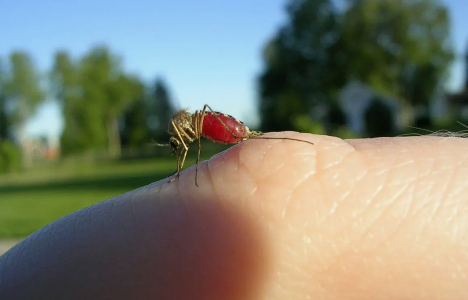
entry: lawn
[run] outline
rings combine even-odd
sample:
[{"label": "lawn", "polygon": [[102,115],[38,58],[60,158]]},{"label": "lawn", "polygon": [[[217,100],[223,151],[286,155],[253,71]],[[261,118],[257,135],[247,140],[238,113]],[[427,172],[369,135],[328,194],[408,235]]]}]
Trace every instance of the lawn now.
[{"label": "lawn", "polygon": [[[95,164],[83,164],[71,166],[58,166],[32,171],[26,173],[0,177],[0,238],[24,237],[45,225],[65,215],[117,195],[150,183],[171,175],[175,168],[175,157],[167,157],[138,160],[113,162],[106,162]],[[186,166],[192,165],[194,161],[193,156],[187,160]]]},{"label": "lawn", "polygon": [[[36,167],[26,172],[0,176],[0,239],[5,238],[25,237],[45,225],[63,216],[112,197],[129,191],[169,176],[173,173],[176,167],[175,157],[170,157],[170,149],[163,149],[157,156],[151,158],[116,161],[105,161],[98,163],[88,163],[77,161]],[[222,151],[231,146],[217,144],[210,142],[202,141],[202,160]],[[187,156],[186,167],[193,165],[195,161],[196,147]]]}]

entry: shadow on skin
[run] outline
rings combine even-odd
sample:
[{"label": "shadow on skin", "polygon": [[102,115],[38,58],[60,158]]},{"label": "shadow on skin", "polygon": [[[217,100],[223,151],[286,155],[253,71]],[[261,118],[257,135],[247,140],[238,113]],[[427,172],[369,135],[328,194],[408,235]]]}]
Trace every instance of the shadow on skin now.
[{"label": "shadow on skin", "polygon": [[39,230],[7,253],[0,262],[0,270],[4,272],[3,285],[0,289],[0,299],[36,299],[41,298],[86,299],[250,299],[259,293],[268,268],[269,255],[267,251],[266,236],[258,221],[232,205],[212,198],[182,199],[177,195],[160,200],[157,186],[147,186],[133,192],[108,200],[65,217]]}]

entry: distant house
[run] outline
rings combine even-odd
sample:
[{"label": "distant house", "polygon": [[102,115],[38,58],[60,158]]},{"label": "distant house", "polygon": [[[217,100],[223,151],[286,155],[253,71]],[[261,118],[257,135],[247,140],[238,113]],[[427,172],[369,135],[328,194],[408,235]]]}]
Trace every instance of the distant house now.
[{"label": "distant house", "polygon": [[452,115],[453,115],[457,118],[464,120],[468,119],[468,91],[466,87],[465,88],[465,89],[459,92],[455,93],[448,94],[448,101],[449,109]]},{"label": "distant house", "polygon": [[59,155],[59,149],[56,143],[51,142],[49,138],[39,138],[31,139],[29,138],[24,140],[21,144],[23,154],[23,158],[26,165],[28,165],[34,161],[47,160],[51,160],[56,159]]},{"label": "distant house", "polygon": [[429,111],[430,115],[434,120],[437,119],[442,118],[446,116],[450,113],[448,105],[449,99],[449,97],[446,92],[442,85],[440,85],[436,90],[432,100],[429,107]]},{"label": "distant house", "polygon": [[[411,110],[404,110],[400,100],[379,94],[371,87],[356,80],[348,83],[341,91],[339,98],[344,114],[346,115],[348,124],[353,131],[359,134],[364,134],[366,129],[365,118],[365,113],[374,99],[378,99],[384,103],[390,110],[394,119],[395,129],[400,130],[407,124],[412,124],[414,118],[422,114],[428,112],[424,109],[420,111],[417,106]],[[468,119],[468,91],[464,100],[455,100],[446,95],[445,91],[442,86],[437,88],[429,105],[429,114],[432,119],[437,119],[445,116],[450,113],[448,105],[449,100],[452,99],[452,110],[464,111]]]},{"label": "distant house", "polygon": [[365,117],[366,111],[372,103],[373,100],[377,98],[387,105],[391,112],[395,123],[399,129],[402,125],[401,117],[402,115],[402,110],[398,100],[380,95],[374,91],[371,87],[357,80],[355,80],[348,83],[341,91],[339,97],[340,104],[347,119],[348,126],[357,134],[364,134],[366,130]]},{"label": "distant house", "polygon": [[462,90],[456,93],[451,93],[447,94],[447,108],[450,113],[457,118],[463,120],[468,120],[468,48],[465,58],[465,83]]}]

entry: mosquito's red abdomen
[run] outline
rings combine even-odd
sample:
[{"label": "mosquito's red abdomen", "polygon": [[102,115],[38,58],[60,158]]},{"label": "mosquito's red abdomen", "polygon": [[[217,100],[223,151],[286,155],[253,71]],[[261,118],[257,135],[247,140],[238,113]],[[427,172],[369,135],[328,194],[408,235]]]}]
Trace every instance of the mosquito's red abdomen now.
[{"label": "mosquito's red abdomen", "polygon": [[[246,127],[243,123],[231,116],[224,114],[218,113],[215,115],[211,112],[206,112],[203,122],[202,135],[211,140],[215,142],[221,143],[232,144],[238,143],[244,140],[247,131]],[[225,126],[220,122],[221,119]],[[229,128],[229,130],[225,128]]]}]

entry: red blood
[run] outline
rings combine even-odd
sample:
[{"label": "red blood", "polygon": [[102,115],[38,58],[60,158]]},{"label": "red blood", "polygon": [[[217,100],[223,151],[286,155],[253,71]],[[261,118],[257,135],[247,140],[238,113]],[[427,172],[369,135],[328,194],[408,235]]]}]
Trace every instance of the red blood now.
[{"label": "red blood", "polygon": [[[202,135],[211,140],[215,142],[229,144],[235,144],[243,141],[248,130],[246,126],[241,122],[231,116],[219,113],[215,115],[211,112],[206,112],[203,122]],[[220,122],[221,119],[225,126]],[[230,131],[226,129],[226,127],[230,129]]]}]

